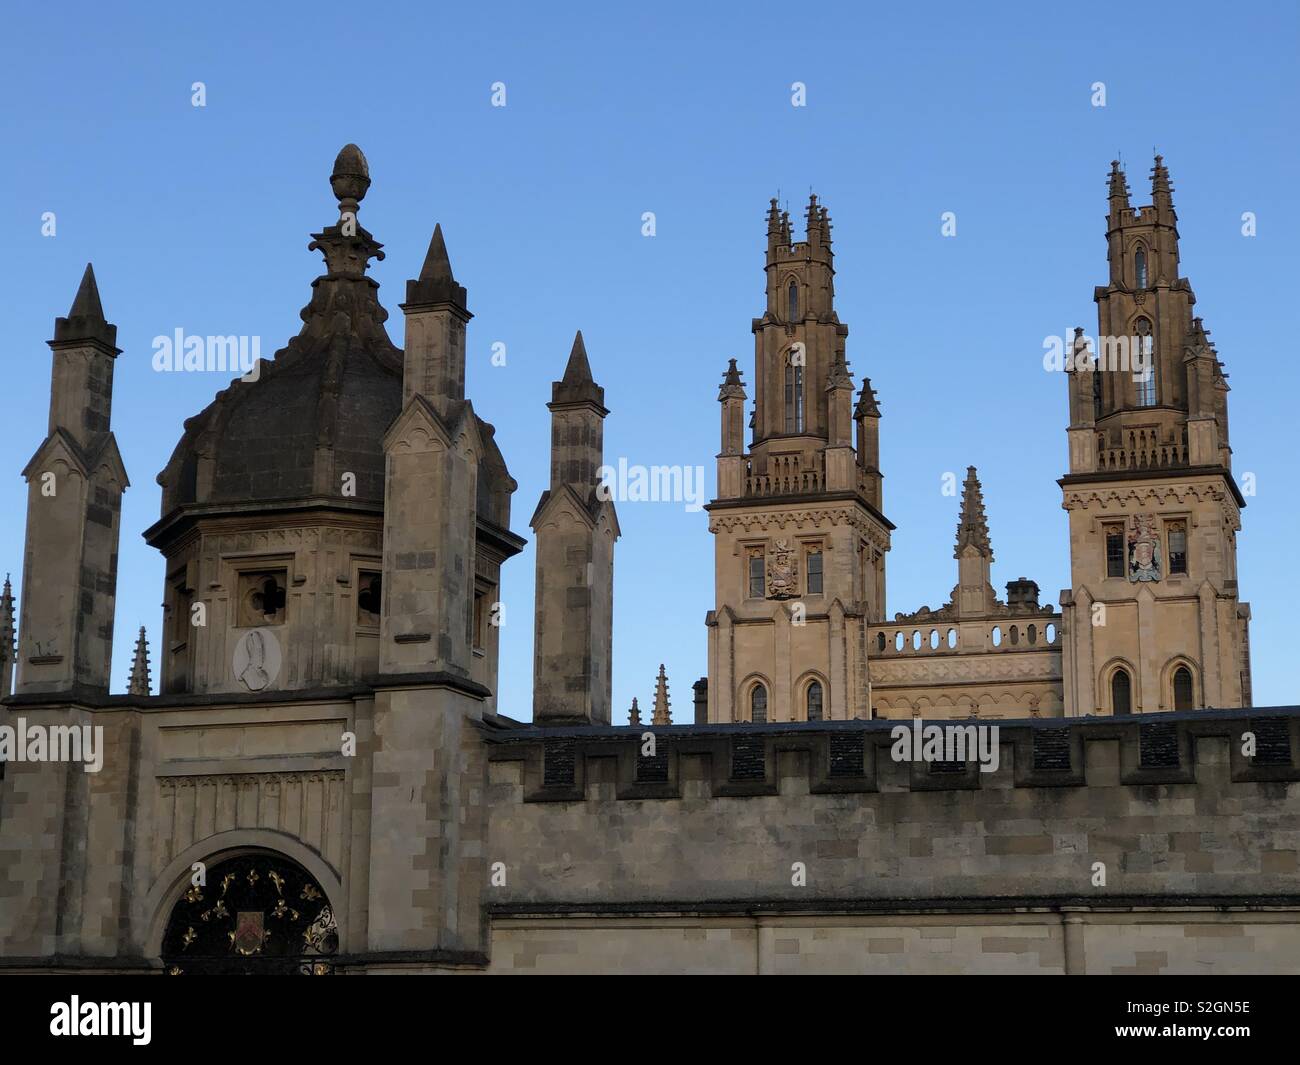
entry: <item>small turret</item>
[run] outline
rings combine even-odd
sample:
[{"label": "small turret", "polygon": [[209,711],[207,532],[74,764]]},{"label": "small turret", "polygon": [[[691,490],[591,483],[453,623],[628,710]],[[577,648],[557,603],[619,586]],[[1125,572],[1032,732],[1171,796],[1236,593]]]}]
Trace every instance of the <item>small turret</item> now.
[{"label": "small turret", "polygon": [[671,726],[672,722],[668,685],[664,666],[661,662],[656,683],[655,699],[652,720],[653,725]]},{"label": "small turret", "polygon": [[14,601],[9,574],[6,575],[0,600],[0,699],[12,694],[14,666],[16,658]]},{"label": "small turret", "polygon": [[133,657],[128,686],[128,694],[138,696],[149,696],[151,692],[151,682],[148,646],[145,627],[141,625],[139,631]]}]

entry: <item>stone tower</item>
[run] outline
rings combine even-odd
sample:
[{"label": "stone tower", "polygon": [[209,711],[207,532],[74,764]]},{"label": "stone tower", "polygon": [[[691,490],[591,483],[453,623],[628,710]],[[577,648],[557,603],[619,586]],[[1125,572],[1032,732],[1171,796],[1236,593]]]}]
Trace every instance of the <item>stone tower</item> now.
[{"label": "stone tower", "polygon": [[755,341],[754,404],[747,447],[744,432],[745,385],[733,359],[720,389],[722,436],[718,464],[718,497],[709,506],[711,532],[715,535],[716,609],[708,614],[709,646],[708,716],[710,721],[837,719],[871,716],[865,626],[884,614],[885,559],[892,524],[883,516],[878,436],[879,410],[867,381],[855,406],[845,347],[848,327],[840,322],[834,308],[834,266],[829,213],[812,195],[806,211],[806,241],[792,242],[789,217],[772,200],[767,217],[766,310],[751,323]]},{"label": "stone tower", "polygon": [[1069,716],[1250,705],[1248,638],[1249,607],[1238,599],[1236,541],[1244,499],[1233,478],[1228,432],[1226,374],[1200,318],[1194,315],[1195,298],[1188,280],[1180,275],[1177,222],[1168,170],[1157,154],[1152,171],[1152,204],[1132,208],[1126,178],[1118,163],[1111,163],[1107,225],[1109,282],[1095,289],[1099,341],[1092,352],[1077,329],[1069,372],[1069,471],[1060,481],[1069,518],[1072,587],[1062,593],[1065,705]]},{"label": "stone tower", "polygon": [[18,693],[69,691],[108,692],[115,607],[121,497],[129,482],[110,425],[117,328],[105,320],[92,267],[88,264],[68,315],[55,321],[48,435],[22,472],[29,488],[17,675]]},{"label": "stone tower", "polygon": [[600,487],[603,450],[604,390],[594,382],[581,332],[576,335],[562,379],[552,386],[550,486],[542,495],[530,524],[537,538],[533,721],[546,724],[607,724],[611,723],[613,553],[620,533],[614,503]]}]

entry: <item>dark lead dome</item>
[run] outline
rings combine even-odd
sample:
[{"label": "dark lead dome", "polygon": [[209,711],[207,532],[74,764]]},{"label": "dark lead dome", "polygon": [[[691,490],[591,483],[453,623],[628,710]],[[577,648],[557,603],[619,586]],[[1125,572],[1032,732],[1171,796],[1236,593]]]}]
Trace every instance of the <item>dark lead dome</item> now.
[{"label": "dark lead dome", "polygon": [[[370,182],[366,160],[356,145],[347,145],[337,156],[330,182],[341,207],[339,222],[314,235],[309,249],[323,252],[327,272],[313,282],[311,301],[301,312],[303,330],[269,360],[260,362],[254,381],[235,380],[202,412],[186,421],[184,434],[158,480],[163,489],[162,512],[165,517],[180,507],[324,499],[383,506],[385,474],[384,435],[401,410],[403,357],[384,328],[388,315],[377,299],[378,283],[365,274],[370,258],[384,259],[382,247],[355,219]],[[480,463],[478,514],[497,525],[508,525],[509,496],[515,485],[493,440],[493,427],[478,419],[486,447]],[[354,474],[355,496],[343,495],[346,474]]]}]

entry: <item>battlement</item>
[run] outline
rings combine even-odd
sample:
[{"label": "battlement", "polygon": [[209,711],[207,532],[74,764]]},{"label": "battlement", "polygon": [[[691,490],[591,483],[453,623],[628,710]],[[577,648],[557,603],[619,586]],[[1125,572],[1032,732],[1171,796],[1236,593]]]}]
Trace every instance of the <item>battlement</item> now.
[{"label": "battlement", "polygon": [[[974,757],[959,761],[894,760],[894,730],[912,723],[884,720],[804,723],[532,729],[485,733],[490,763],[516,763],[518,798],[525,802],[574,802],[599,798],[622,800],[700,798],[793,794],[915,792],[1164,785],[1205,783],[1210,776],[1234,783],[1300,781],[1300,706],[1246,710],[1148,714],[1129,718],[1091,717],[1075,719],[917,722],[918,727],[964,728],[972,746],[978,729],[996,729],[996,768],[985,772]],[[1254,757],[1245,755],[1248,732],[1254,736]],[[494,780],[511,779],[494,767]],[[653,736],[653,754],[642,753]]]}]

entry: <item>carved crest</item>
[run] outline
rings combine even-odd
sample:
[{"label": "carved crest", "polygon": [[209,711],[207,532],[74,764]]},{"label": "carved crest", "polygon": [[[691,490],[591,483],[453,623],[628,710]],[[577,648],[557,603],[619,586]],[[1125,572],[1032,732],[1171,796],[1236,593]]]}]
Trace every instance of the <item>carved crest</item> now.
[{"label": "carved crest", "polygon": [[788,540],[778,539],[769,548],[767,570],[768,594],[769,598],[778,599],[794,598],[797,594],[797,559],[794,551],[790,546]]},{"label": "carved crest", "polygon": [[1160,544],[1155,514],[1131,514],[1127,533],[1128,553],[1128,577],[1130,582],[1157,581],[1162,577]]}]

